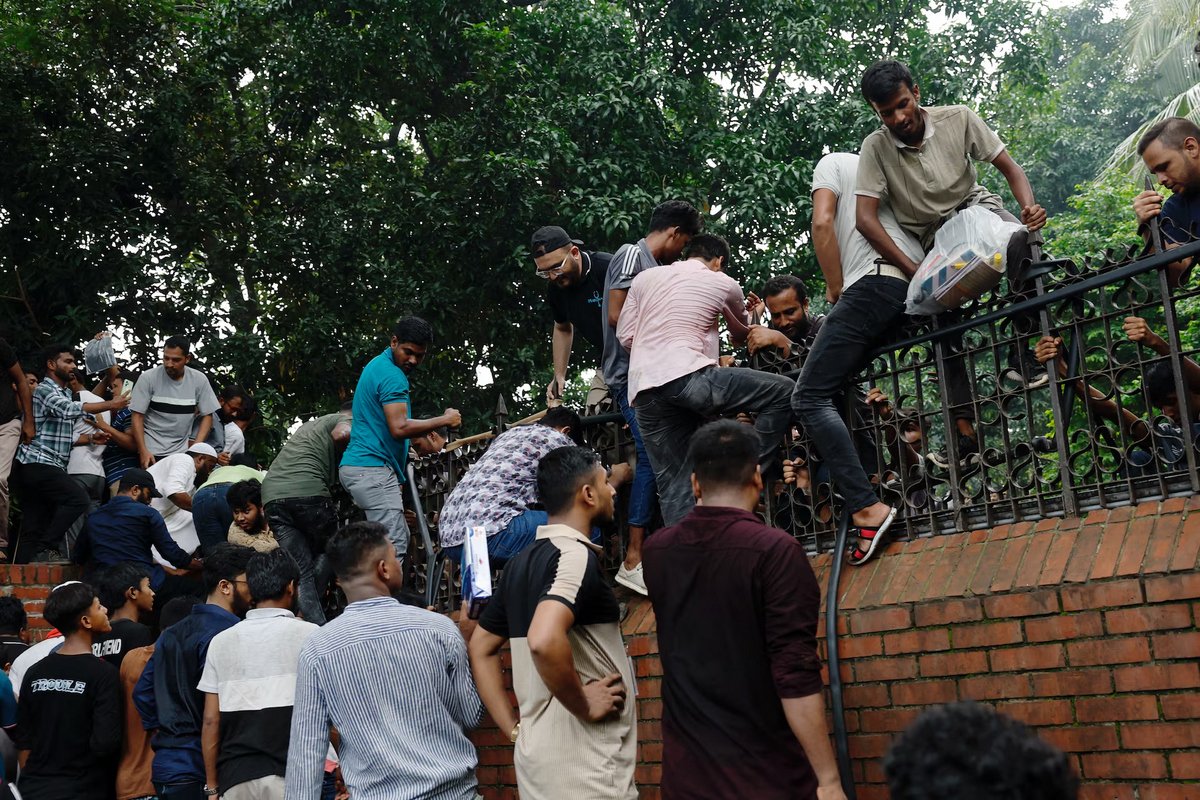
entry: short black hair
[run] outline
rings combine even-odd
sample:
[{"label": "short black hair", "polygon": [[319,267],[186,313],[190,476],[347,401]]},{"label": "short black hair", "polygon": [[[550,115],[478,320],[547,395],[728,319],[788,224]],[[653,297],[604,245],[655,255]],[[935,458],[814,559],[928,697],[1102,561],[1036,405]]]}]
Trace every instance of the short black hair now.
[{"label": "short black hair", "polygon": [[258,401],[252,396],[247,394],[243,396],[243,404],[240,410],[235,414],[234,419],[249,422],[253,421],[259,413],[258,408]]},{"label": "short black hair", "polygon": [[1176,383],[1170,361],[1163,360],[1154,363],[1145,368],[1143,375],[1143,382],[1150,400],[1154,405],[1164,405],[1172,394],[1176,394]]},{"label": "short black hair", "polygon": [[258,470],[259,466],[257,459],[249,452],[244,451],[230,457],[229,466],[243,466]]},{"label": "short black hair", "polygon": [[215,545],[204,555],[203,584],[205,593],[210,594],[216,590],[222,580],[231,582],[246,571],[249,559],[255,552],[252,548],[223,542]]},{"label": "short black hair", "polygon": [[248,479],[233,483],[226,491],[226,502],[231,511],[252,506],[261,508],[263,504],[261,494],[261,483],[256,479]]},{"label": "short black hair", "polygon": [[0,596],[0,633],[15,634],[28,627],[28,616],[20,599],[12,596]]},{"label": "short black hair", "polygon": [[557,514],[570,507],[581,485],[590,480],[595,468],[600,462],[599,457],[593,449],[577,446],[563,446],[550,451],[539,460],[537,474],[538,497],[547,514]]},{"label": "short black hair", "polygon": [[247,566],[247,580],[251,598],[255,603],[280,599],[285,593],[289,584],[297,585],[300,578],[299,568],[291,555],[281,547],[264,553],[257,553],[251,557]]},{"label": "short black hair", "polygon": [[732,420],[719,420],[705,425],[693,434],[689,443],[687,459],[692,466],[697,481],[703,486],[718,486],[741,487],[751,483],[758,463],[759,437],[751,426]]},{"label": "short black hair", "polygon": [[219,393],[219,398],[228,401],[238,398],[248,399],[250,395],[240,384],[233,383],[224,387]]},{"label": "short black hair", "polygon": [[139,590],[142,580],[149,577],[149,570],[143,565],[130,562],[121,562],[100,568],[92,577],[102,604],[107,608],[110,615],[127,603],[126,591],[130,589]]},{"label": "short black hair", "polygon": [[864,73],[861,80],[861,91],[868,102],[882,104],[893,98],[900,89],[905,86],[911,90],[915,85],[911,72],[905,64],[894,60],[881,60],[870,66]]},{"label": "short black hair", "polygon": [[194,606],[202,603],[201,599],[190,594],[173,598],[164,605],[159,616],[159,630],[165,630],[188,616]]},{"label": "short black hair", "polygon": [[1066,755],[1041,739],[1022,723],[979,704],[968,701],[949,704],[924,711],[894,742],[883,762],[892,800],[1016,800],[1074,800],[1078,793],[1079,782]]},{"label": "short black hair", "polygon": [[357,521],[348,524],[336,532],[330,539],[326,546],[326,556],[331,569],[340,580],[356,577],[369,570],[379,558],[378,554],[381,549],[392,546],[387,536],[387,529],[381,523],[366,521]]},{"label": "short black hair", "polygon": [[423,319],[415,316],[409,316],[399,320],[393,328],[393,336],[401,343],[410,343],[428,347],[433,341],[433,330],[431,325]]},{"label": "short black hair", "polygon": [[97,598],[96,592],[91,585],[79,582],[71,582],[54,589],[46,600],[43,610],[43,617],[66,636],[80,628],[80,619]]},{"label": "short black hair", "polygon": [[654,232],[663,230],[673,227],[679,228],[680,232],[687,235],[697,235],[702,228],[702,220],[700,212],[688,202],[680,200],[670,200],[659,205],[653,210],[650,220],[649,231]]},{"label": "short black hair", "polygon": [[180,349],[185,355],[190,355],[190,351],[191,343],[187,338],[181,335],[175,335],[167,338],[162,349]]},{"label": "short black hair", "polygon": [[794,275],[786,274],[772,277],[765,284],[763,290],[763,298],[773,297],[783,293],[790,289],[794,290],[798,301],[802,303],[809,298],[806,286],[802,280]]},{"label": "short black hair", "polygon": [[727,241],[719,235],[708,233],[700,233],[691,238],[687,247],[687,257],[704,260],[709,260],[715,258],[724,258],[723,266],[728,268],[731,260],[731,252]]},{"label": "short black hair", "polygon": [[60,343],[53,343],[40,350],[38,358],[37,373],[43,377],[47,376],[46,365],[51,362],[57,361],[60,355],[64,352],[74,354],[74,349],[68,345]]},{"label": "short black hair", "polygon": [[1173,150],[1181,150],[1185,140],[1190,137],[1200,141],[1200,126],[1185,117],[1173,116],[1160,121],[1148,129],[1139,140],[1137,147],[1137,152],[1139,156],[1144,154],[1145,150],[1155,141],[1160,141],[1164,147]]},{"label": "short black hair", "polygon": [[555,428],[562,427],[569,427],[568,437],[578,445],[583,443],[582,432],[582,421],[580,415],[572,409],[566,406],[558,406],[548,410],[544,417],[539,420],[539,424]]},{"label": "short black hair", "polygon": [[353,408],[353,399],[351,398],[341,403],[339,407],[339,412],[352,412]]}]

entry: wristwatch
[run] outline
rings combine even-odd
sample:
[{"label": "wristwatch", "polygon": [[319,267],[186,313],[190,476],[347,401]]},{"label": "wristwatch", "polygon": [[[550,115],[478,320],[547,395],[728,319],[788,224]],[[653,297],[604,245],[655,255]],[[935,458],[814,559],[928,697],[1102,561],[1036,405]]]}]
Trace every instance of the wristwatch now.
[{"label": "wristwatch", "polygon": [[517,742],[521,726],[519,721],[509,734],[510,741],[513,743]]},{"label": "wristwatch", "polygon": [[207,797],[216,797],[219,793],[218,789],[204,784],[203,789],[203,794]]}]

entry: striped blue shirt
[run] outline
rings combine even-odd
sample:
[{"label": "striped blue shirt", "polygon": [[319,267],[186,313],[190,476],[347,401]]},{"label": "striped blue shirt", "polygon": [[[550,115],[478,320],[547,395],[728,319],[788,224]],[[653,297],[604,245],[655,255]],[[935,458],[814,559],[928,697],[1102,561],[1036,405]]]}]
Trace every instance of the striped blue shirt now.
[{"label": "striped blue shirt", "polygon": [[71,448],[75,440],[74,425],[77,420],[84,416],[83,403],[72,400],[71,391],[57,384],[51,377],[45,377],[33,393],[32,402],[36,428],[36,435],[30,443],[19,445],[15,459],[23,464],[45,464],[66,470]]},{"label": "striped blue shirt", "polygon": [[339,731],[341,742],[339,757],[344,780],[353,800],[473,800],[476,794],[477,753],[464,730],[479,723],[483,708],[473,681],[465,643],[453,621],[429,611],[401,604],[388,596],[350,603],[343,614],[310,636],[300,653],[286,775],[287,800],[319,800],[330,725]]}]

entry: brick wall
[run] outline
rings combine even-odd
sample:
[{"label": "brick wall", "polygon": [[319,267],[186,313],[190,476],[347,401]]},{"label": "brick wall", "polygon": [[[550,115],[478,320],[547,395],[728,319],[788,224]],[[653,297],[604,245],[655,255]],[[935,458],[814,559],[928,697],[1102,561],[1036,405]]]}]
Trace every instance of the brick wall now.
[{"label": "brick wall", "polygon": [[67,580],[78,579],[80,570],[74,567],[39,565],[0,565],[0,594],[15,596],[22,600],[29,617],[29,627],[31,635],[31,642],[43,639],[51,627],[41,616],[41,610],[45,600],[53,587]]},{"label": "brick wall", "polygon": [[[1054,519],[890,545],[882,557],[863,568],[843,571],[841,657],[853,769],[860,800],[886,799],[881,760],[893,737],[927,706],[966,698],[990,704],[1025,722],[1069,754],[1084,781],[1084,800],[1195,800],[1200,797],[1200,599],[1200,497],[1090,513],[1084,518]],[[637,778],[642,798],[657,798],[661,759],[661,671],[653,613],[647,602],[633,600],[622,626],[638,672],[639,758]],[[488,799],[517,797],[508,739],[487,726],[473,735],[480,748],[480,784]],[[822,556],[812,562],[823,585],[831,562]]]}]

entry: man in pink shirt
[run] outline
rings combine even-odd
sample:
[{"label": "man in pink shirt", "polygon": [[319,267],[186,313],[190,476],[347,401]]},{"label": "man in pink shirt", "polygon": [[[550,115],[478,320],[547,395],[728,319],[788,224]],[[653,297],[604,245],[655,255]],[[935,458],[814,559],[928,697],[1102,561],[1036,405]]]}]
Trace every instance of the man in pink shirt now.
[{"label": "man in pink shirt", "polygon": [[617,339],[630,353],[628,391],[656,477],[664,523],[676,524],[694,506],[687,453],[690,437],[709,418],[741,412],[757,413],[756,429],[760,438],[759,461],[766,475],[778,464],[778,451],[790,419],[789,397],[795,385],[789,378],[748,369],[718,367],[719,345],[718,316],[724,316],[733,345],[746,341],[750,322],[742,289],[735,280],[721,272],[731,256],[727,242],[719,236],[702,234],[692,237],[687,260],[644,272],[634,278],[617,327]]}]

